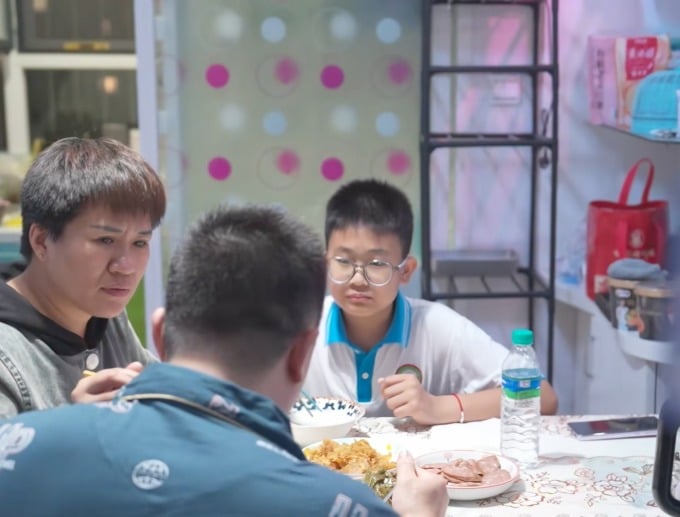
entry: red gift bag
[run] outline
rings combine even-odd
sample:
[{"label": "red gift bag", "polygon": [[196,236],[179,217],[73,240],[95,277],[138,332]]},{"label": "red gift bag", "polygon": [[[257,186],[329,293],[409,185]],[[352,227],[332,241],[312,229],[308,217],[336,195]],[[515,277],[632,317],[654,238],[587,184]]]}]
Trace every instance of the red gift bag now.
[{"label": "red gift bag", "polygon": [[[635,163],[627,173],[617,202],[599,200],[590,202],[588,207],[586,261],[586,290],[589,297],[594,300],[595,294],[607,291],[607,267],[616,260],[627,257],[639,258],[651,263],[664,265],[668,229],[668,203],[662,200],[649,201],[648,197],[654,177],[654,164],[648,159],[644,158]],[[628,204],[628,198],[635,177],[643,163],[649,164],[648,172],[640,204]]]}]

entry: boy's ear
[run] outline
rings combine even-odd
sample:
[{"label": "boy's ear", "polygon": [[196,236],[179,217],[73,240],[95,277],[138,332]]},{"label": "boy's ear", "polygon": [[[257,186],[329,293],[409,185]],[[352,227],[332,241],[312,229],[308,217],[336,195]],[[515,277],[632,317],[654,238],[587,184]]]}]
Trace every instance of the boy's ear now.
[{"label": "boy's ear", "polygon": [[157,308],[152,314],[151,318],[152,330],[152,336],[160,361],[167,361],[166,354],[164,337],[165,309],[163,308]]},{"label": "boy's ear", "polygon": [[410,255],[406,259],[399,273],[400,275],[400,283],[405,284],[409,282],[412,275],[418,267],[418,262],[416,258]]},{"label": "boy's ear", "polygon": [[314,327],[303,332],[294,339],[293,343],[288,352],[286,367],[290,379],[293,383],[298,384],[303,382],[307,373],[318,333],[318,328]]}]

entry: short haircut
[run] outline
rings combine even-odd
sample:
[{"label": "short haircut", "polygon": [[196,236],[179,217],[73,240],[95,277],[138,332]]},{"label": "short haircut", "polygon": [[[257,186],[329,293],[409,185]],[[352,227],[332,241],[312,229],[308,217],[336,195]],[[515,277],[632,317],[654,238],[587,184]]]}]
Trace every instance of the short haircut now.
[{"label": "short haircut", "polygon": [[287,351],[293,338],[318,325],[325,293],[326,265],[323,245],[320,237],[311,229],[275,207],[247,205],[230,208],[222,205],[206,213],[190,230],[186,238],[175,251],[170,262],[166,293],[166,312],[164,337],[167,359],[177,355],[212,357],[231,371],[256,374],[267,370]]},{"label": "short haircut", "polygon": [[29,230],[32,224],[37,224],[46,229],[51,238],[58,239],[62,234],[66,225],[85,210],[97,205],[107,206],[116,214],[140,213],[149,215],[153,229],[159,225],[166,209],[166,197],[161,179],[139,153],[115,140],[106,138],[92,139],[69,137],[57,141],[41,152],[31,165],[22,184],[21,195],[22,230],[21,252],[26,259],[30,261],[32,254],[29,238]]},{"label": "short haircut", "polygon": [[403,259],[410,253],[413,230],[413,212],[409,200],[401,190],[385,182],[372,179],[352,181],[338,189],[329,200],[326,207],[325,230],[325,237],[327,246],[333,231],[355,226],[365,226],[380,235],[392,234],[397,236],[401,244]]}]

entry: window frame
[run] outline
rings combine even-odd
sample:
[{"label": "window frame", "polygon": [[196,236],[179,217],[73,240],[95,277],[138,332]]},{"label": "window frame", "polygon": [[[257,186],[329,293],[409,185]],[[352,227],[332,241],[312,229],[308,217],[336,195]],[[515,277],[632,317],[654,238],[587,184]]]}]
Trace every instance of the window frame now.
[{"label": "window frame", "polygon": [[[5,98],[5,124],[7,140],[7,152],[16,155],[26,155],[31,152],[29,106],[25,70],[129,70],[136,71],[137,65],[137,58],[135,54],[96,54],[74,53],[24,53],[14,49],[8,53],[5,64],[4,94]],[[137,103],[141,102],[138,96]]]},{"label": "window frame", "polygon": [[[32,0],[16,0],[16,9],[17,25],[16,29],[19,51],[23,53],[44,53],[93,54],[99,55],[116,54],[135,54],[134,29],[134,0],[132,0],[133,20],[133,40],[111,39],[101,39],[97,40],[87,39],[39,38],[36,34],[36,30],[34,12],[29,5]],[[70,44],[73,48],[67,48]]]}]

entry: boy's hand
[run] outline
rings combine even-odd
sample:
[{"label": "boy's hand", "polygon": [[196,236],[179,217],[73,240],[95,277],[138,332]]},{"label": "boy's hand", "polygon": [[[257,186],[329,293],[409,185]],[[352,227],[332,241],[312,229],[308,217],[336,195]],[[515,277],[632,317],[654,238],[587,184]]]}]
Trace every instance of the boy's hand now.
[{"label": "boy's hand", "polygon": [[419,380],[414,374],[395,374],[378,380],[382,395],[388,407],[397,418],[411,417],[416,422],[422,424],[430,424],[439,423],[437,405],[438,398],[426,392]]},{"label": "boy's hand", "polygon": [[446,480],[441,476],[415,466],[413,457],[407,453],[401,453],[397,463],[397,483],[392,496],[392,506],[403,517],[441,517],[445,514],[449,499],[446,489]]},{"label": "boy's hand", "polygon": [[122,387],[128,383],[140,373],[144,367],[141,363],[136,361],[123,368],[110,368],[98,371],[93,375],[82,378],[71,393],[71,398],[74,403],[84,403],[105,402],[113,399],[116,392]]}]

